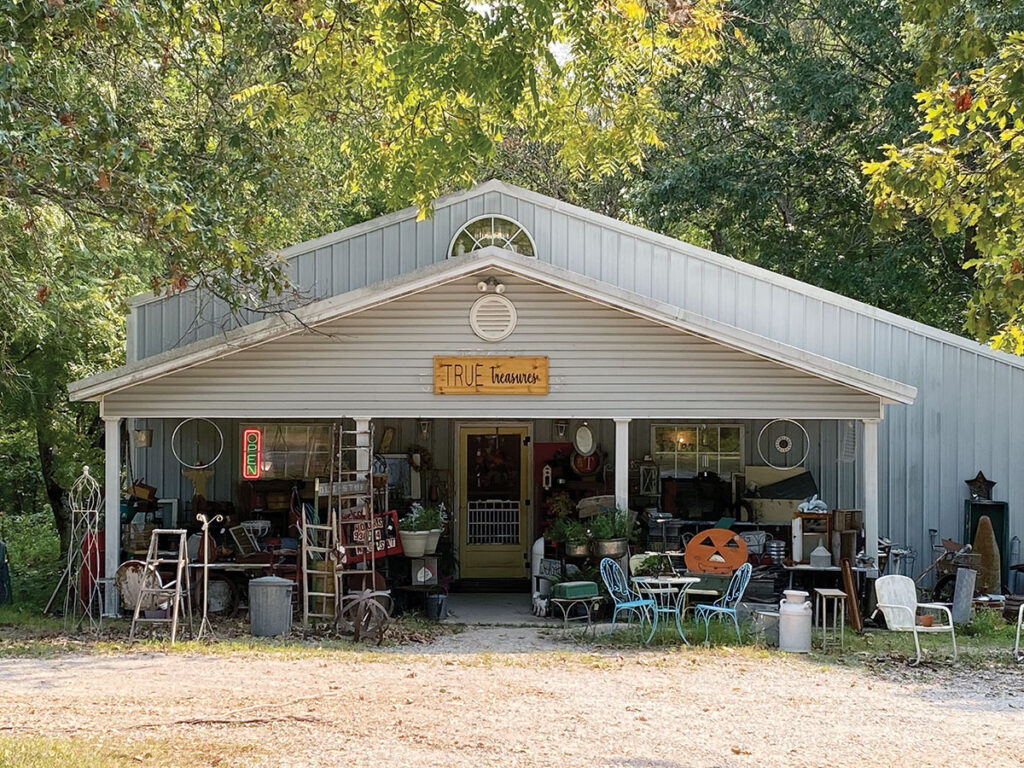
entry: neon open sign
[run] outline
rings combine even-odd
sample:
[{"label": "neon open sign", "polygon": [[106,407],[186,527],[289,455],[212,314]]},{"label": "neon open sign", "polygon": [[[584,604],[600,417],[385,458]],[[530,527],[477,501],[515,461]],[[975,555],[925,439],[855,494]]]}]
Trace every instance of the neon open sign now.
[{"label": "neon open sign", "polygon": [[244,479],[260,479],[262,472],[262,439],[261,430],[253,428],[243,430],[242,442],[243,448],[242,473]]}]

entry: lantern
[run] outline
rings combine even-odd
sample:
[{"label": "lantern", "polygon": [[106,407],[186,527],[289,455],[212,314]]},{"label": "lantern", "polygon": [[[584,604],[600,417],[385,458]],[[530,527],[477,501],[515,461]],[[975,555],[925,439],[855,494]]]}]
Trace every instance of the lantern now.
[{"label": "lantern", "polygon": [[660,468],[650,455],[646,455],[639,467],[639,494],[643,496],[660,496]]}]

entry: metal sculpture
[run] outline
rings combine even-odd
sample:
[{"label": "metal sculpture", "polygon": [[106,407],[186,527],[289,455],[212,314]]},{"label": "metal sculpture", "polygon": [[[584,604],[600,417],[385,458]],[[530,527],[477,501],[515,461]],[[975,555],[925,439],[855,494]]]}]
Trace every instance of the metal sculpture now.
[{"label": "metal sculpture", "polygon": [[[786,418],[780,418],[769,422],[763,426],[758,435],[757,444],[758,453],[764,464],[774,469],[781,470],[803,465],[807,458],[810,448],[810,440],[807,430],[797,421]],[[803,436],[803,451],[798,460],[789,462],[789,456],[797,445],[793,435],[798,432]],[[764,439],[769,430],[779,427],[787,430],[773,441],[767,440],[772,445],[766,452]],[[784,457],[788,460],[780,464],[773,463],[766,454],[770,453],[772,448],[780,456]],[[790,429],[795,426],[795,430]]]},{"label": "metal sculpture", "polygon": [[[88,466],[83,466],[83,472],[72,485],[65,500],[69,516],[69,528],[67,565],[46,608],[48,612],[63,589],[63,613],[66,629],[77,629],[88,619],[90,630],[99,630],[102,620],[101,579],[102,559],[99,518],[103,498],[99,483],[92,477]],[[108,510],[108,514],[118,514],[119,510]]]},{"label": "metal sculpture", "polygon": [[195,516],[202,525],[202,532],[200,542],[203,563],[202,594],[203,598],[201,623],[195,639],[202,639],[207,632],[213,637],[214,633],[208,618],[209,596],[209,558],[210,548],[209,525],[223,521],[223,516],[219,514],[210,519],[204,514],[200,513]]}]

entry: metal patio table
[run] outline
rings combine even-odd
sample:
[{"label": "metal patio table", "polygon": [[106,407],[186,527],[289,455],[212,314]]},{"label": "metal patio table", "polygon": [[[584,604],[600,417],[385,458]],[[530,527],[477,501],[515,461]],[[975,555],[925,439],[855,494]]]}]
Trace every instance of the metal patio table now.
[{"label": "metal patio table", "polygon": [[637,586],[643,596],[654,601],[658,615],[674,616],[678,634],[685,644],[690,645],[681,627],[681,614],[688,589],[694,584],[700,582],[701,578],[692,576],[671,576],[641,576],[631,579]]}]

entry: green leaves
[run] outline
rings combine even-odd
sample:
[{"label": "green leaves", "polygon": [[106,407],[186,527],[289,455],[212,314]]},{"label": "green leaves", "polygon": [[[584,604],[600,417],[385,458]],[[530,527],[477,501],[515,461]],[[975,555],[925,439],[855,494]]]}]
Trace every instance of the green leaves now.
[{"label": "green leaves", "polygon": [[908,222],[902,230],[871,231],[872,207],[860,165],[882,159],[878,146],[898,142],[916,127],[913,110],[915,58],[904,46],[902,21],[896,7],[871,0],[737,0],[730,5],[738,35],[722,44],[719,61],[684,72],[660,91],[670,127],[659,131],[666,148],[651,152],[642,182],[627,184],[629,213],[643,224],[721,252],[955,332],[961,330],[970,279],[947,253],[960,250],[957,235],[939,241],[922,222]]},{"label": "green leaves", "polygon": [[979,287],[968,308],[968,327],[979,339],[987,339],[996,347],[1024,355],[1024,286],[1021,279],[1021,244],[1024,240],[1024,55],[1024,34],[1014,32],[1005,39],[994,62],[969,72],[960,85],[946,81],[917,94],[922,121],[919,140],[899,146],[886,146],[884,160],[864,165],[874,203],[876,225],[899,228],[910,217],[920,217],[928,221],[938,236],[961,232],[966,239],[964,267],[973,271]]}]

